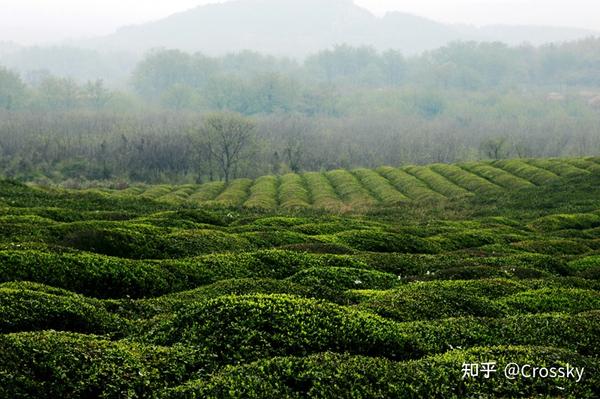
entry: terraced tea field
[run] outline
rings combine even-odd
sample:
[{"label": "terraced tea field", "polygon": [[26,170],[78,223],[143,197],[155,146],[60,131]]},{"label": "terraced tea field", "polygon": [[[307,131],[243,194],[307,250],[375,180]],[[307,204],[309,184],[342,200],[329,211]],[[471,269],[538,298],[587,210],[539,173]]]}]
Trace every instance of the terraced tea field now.
[{"label": "terraced tea field", "polygon": [[454,165],[438,164],[423,166],[408,166],[400,168],[382,167],[375,170],[359,169],[350,171],[338,170],[321,173],[312,172],[279,176],[265,176],[255,180],[243,179],[234,180],[227,184],[216,182],[199,185],[171,186],[136,186],[120,191],[94,189],[90,192],[127,197],[136,196],[172,205],[193,204],[208,206],[243,207],[270,211],[314,208],[332,211],[349,210],[359,211],[378,206],[394,206],[408,202],[437,202],[471,196],[493,199],[512,190],[536,186],[545,186],[571,178],[600,173],[600,159],[592,158],[580,159],[536,159],[487,162],[472,162]]},{"label": "terraced tea field", "polygon": [[[122,191],[92,190],[78,192],[30,187],[13,182],[0,182],[0,398],[420,398],[543,397],[600,398],[600,159],[581,159],[521,160],[304,173],[202,185],[132,187]],[[581,378],[505,378],[502,373],[509,362],[550,368],[570,365],[585,370]],[[498,372],[489,377],[464,377],[463,365],[496,362]]]}]

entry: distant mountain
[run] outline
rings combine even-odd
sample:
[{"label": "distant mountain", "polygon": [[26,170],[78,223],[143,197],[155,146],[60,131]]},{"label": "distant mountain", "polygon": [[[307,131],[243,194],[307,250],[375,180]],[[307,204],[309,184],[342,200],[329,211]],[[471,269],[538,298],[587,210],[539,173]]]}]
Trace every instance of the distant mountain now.
[{"label": "distant mountain", "polygon": [[382,50],[392,48],[411,54],[437,48],[455,40],[500,41],[513,45],[525,42],[535,45],[552,42],[563,42],[596,35],[596,32],[579,29],[544,27],[494,26],[479,28],[460,25],[448,25],[405,13],[391,12],[380,18],[354,4],[352,0],[238,0],[225,3],[202,6],[150,23],[122,28],[112,35],[76,43],[76,45],[103,50],[141,52],[158,47],[175,48],[192,52],[200,51],[209,55],[216,55],[248,49],[276,55],[302,57],[337,44],[370,45]]}]

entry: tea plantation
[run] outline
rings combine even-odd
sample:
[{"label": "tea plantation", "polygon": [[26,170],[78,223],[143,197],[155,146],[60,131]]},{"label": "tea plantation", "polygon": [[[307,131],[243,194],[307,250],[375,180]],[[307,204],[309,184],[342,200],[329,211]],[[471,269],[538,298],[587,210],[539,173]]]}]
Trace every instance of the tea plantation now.
[{"label": "tea plantation", "polygon": [[[100,189],[76,191],[33,187],[10,181],[0,181],[0,398],[472,398],[507,397],[600,398],[600,158],[501,161],[303,173],[183,186],[133,186],[123,190]],[[509,363],[547,367],[573,366],[585,369],[583,378],[504,378],[503,369]],[[463,375],[463,365],[496,362],[498,371],[489,378]]]}]

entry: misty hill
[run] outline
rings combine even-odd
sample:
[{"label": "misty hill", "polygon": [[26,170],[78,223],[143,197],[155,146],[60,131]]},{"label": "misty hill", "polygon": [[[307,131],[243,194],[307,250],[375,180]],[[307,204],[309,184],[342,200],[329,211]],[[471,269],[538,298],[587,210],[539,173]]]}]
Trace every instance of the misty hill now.
[{"label": "misty hill", "polygon": [[344,43],[356,46],[370,45],[382,50],[393,48],[411,54],[437,48],[455,40],[500,41],[514,45],[526,42],[535,45],[552,42],[569,41],[593,35],[597,32],[578,29],[544,27],[496,26],[479,28],[460,25],[447,25],[413,15],[397,12],[389,13],[381,18],[356,5],[350,0],[239,0],[226,3],[202,6],[150,23],[122,28],[113,35],[77,43],[79,45],[97,49],[141,52],[158,47],[175,48],[192,52],[199,51],[213,56],[248,49],[276,55],[301,57],[335,45]]}]

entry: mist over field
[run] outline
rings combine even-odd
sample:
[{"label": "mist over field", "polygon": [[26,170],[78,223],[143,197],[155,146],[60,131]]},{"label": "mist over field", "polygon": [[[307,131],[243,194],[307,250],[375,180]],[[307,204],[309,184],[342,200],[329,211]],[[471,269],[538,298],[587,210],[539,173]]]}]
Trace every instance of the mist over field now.
[{"label": "mist over field", "polygon": [[592,0],[356,0],[197,0],[145,1],[0,0],[0,398],[139,399],[299,399],[600,398],[600,6]]},{"label": "mist over field", "polygon": [[[4,116],[0,121],[0,169],[4,176],[40,182],[86,181],[197,182],[223,178],[224,170],[216,164],[202,120],[212,112],[231,112],[250,119],[255,128],[231,172],[233,177],[255,177],[265,174],[414,163],[449,162],[495,158],[593,155],[599,151],[600,80],[597,70],[600,60],[600,41],[592,29],[514,25],[451,24],[393,10],[382,15],[348,1],[248,0],[195,6],[187,3],[181,12],[86,39],[77,38],[76,24],[70,41],[26,46],[5,41],[0,44],[0,108]],[[106,9],[97,15],[110,15]]]}]

